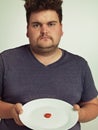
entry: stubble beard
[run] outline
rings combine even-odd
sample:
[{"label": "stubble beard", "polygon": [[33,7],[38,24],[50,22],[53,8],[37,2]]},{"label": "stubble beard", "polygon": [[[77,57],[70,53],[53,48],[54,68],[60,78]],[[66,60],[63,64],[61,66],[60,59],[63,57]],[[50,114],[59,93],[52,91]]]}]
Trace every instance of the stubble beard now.
[{"label": "stubble beard", "polygon": [[[47,45],[47,46],[42,45],[42,43],[38,44],[36,46],[33,46],[31,45],[31,50],[32,52],[40,55],[47,56],[47,55],[50,55],[53,53],[58,49],[58,45],[59,43],[55,45],[55,44],[50,44],[50,46]],[[53,43],[54,41],[52,37],[48,36],[48,41],[50,39],[51,42]],[[37,41],[39,43],[40,41],[44,37],[41,36],[37,39]],[[45,42],[45,41],[44,41]],[[46,41],[47,42],[47,41]],[[45,43],[44,44],[45,44]],[[47,43],[46,44],[47,44]]]}]

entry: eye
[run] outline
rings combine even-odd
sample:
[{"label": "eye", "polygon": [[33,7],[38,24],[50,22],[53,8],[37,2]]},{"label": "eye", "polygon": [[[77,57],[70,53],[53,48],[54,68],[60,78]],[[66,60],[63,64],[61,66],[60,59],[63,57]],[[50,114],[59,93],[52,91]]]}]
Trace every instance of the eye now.
[{"label": "eye", "polygon": [[32,27],[36,29],[39,28],[40,28],[41,24],[40,26],[40,23],[32,23]]},{"label": "eye", "polygon": [[56,25],[56,22],[49,22],[48,25],[50,27],[52,27]]}]

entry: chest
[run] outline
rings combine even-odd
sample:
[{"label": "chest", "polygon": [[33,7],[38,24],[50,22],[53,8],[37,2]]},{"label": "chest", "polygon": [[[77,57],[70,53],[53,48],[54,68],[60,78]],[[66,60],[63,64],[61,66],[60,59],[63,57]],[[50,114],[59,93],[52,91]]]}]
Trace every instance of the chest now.
[{"label": "chest", "polygon": [[82,90],[82,81],[81,74],[80,70],[68,67],[64,67],[52,68],[53,69],[47,68],[42,69],[40,68],[30,68],[24,67],[26,68],[19,67],[16,69],[12,68],[7,71],[5,78],[4,86],[4,90],[3,99],[4,97],[6,101],[7,100],[11,102],[22,102],[24,103],[29,101],[33,99],[40,98],[48,97],[62,99],[60,100],[64,100],[72,104],[79,102],[81,98]]}]

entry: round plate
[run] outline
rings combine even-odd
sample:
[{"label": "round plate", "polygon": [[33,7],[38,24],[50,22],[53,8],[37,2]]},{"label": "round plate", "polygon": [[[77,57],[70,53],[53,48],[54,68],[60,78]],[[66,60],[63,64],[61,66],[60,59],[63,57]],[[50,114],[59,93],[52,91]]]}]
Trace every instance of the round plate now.
[{"label": "round plate", "polygon": [[43,99],[39,99],[33,100],[27,103],[23,106],[23,113],[19,115],[20,119],[24,125],[31,129],[36,130],[67,130],[71,128],[77,123],[78,119],[78,112],[73,110],[73,106],[66,102],[58,99],[46,98],[41,98]]}]

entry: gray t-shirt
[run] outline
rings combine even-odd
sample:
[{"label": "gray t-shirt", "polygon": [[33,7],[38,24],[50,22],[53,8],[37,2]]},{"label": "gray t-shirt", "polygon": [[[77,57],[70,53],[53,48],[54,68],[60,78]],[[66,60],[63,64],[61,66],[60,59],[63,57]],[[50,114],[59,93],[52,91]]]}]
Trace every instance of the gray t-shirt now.
[{"label": "gray t-shirt", "polygon": [[[57,61],[47,66],[45,66],[38,61],[33,55],[30,50],[29,45],[23,45],[25,46],[18,47],[14,49],[7,50],[0,54],[0,94],[1,100],[6,101],[4,102],[15,103],[19,102],[23,104],[24,104],[34,99],[43,98],[54,98],[63,100],[73,105],[77,103],[82,102],[88,101],[92,99],[98,95],[97,91],[95,87],[91,72],[87,63],[82,57],[72,54],[62,49],[63,53],[63,54],[61,58]],[[24,126],[24,127],[16,125],[14,121],[11,119],[4,119],[6,120],[1,120],[0,125],[0,130],[31,130]],[[80,125],[78,122],[71,130],[80,130]]]}]

